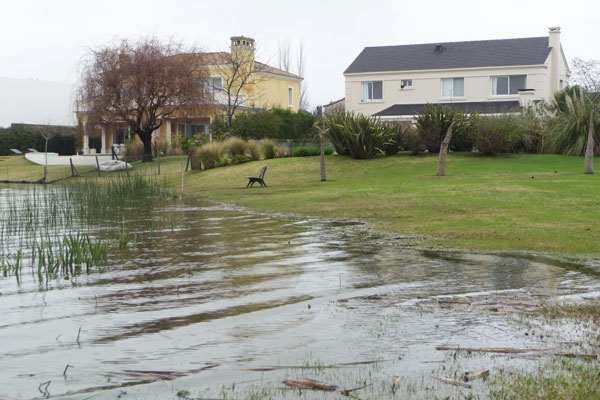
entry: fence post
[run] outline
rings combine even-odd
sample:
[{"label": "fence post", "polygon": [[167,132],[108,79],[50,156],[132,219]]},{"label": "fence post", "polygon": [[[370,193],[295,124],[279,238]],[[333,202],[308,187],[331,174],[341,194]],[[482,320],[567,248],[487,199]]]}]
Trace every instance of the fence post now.
[{"label": "fence post", "polygon": [[100,178],[101,174],[100,167],[99,165],[98,156],[95,156],[97,167],[98,175]]}]

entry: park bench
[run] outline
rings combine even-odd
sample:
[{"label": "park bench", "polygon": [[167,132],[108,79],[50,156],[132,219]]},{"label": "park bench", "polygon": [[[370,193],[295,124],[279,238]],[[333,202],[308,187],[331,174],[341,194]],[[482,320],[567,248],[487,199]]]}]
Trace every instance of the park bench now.
[{"label": "park bench", "polygon": [[251,177],[247,176],[246,179],[247,177],[249,181],[246,188],[251,187],[252,187],[254,183],[258,182],[261,186],[265,187],[267,186],[264,181],[264,177],[267,167],[268,166],[264,166],[261,170],[260,175],[257,177]]}]

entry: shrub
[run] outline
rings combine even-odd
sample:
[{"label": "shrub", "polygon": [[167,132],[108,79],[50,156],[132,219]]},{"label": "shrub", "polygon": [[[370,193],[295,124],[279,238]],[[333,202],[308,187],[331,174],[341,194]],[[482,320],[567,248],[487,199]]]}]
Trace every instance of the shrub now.
[{"label": "shrub", "polygon": [[342,155],[349,155],[349,150],[348,150],[344,134],[344,127],[347,123],[347,120],[350,114],[345,112],[338,113],[327,115],[324,121],[324,125],[326,130],[326,135],[334,147],[337,154]]},{"label": "shrub", "polygon": [[[577,85],[556,93],[548,107],[550,116],[549,123],[550,128],[545,146],[551,152],[570,155],[582,155],[586,152],[588,131],[589,127],[590,105],[585,98],[584,90]],[[595,136],[594,138],[595,144],[594,153],[600,152],[600,113],[596,112],[594,123]]]},{"label": "shrub", "polygon": [[406,123],[398,122],[394,122],[389,125],[395,130],[389,142],[383,146],[383,150],[386,155],[390,156],[398,153],[402,148],[402,133],[403,129],[407,129],[410,125]]},{"label": "shrub", "polygon": [[242,114],[238,114],[232,123],[232,132],[236,135],[244,139],[259,139],[263,138],[284,139],[303,139],[310,138],[313,134],[313,125],[316,119],[312,114],[301,111],[296,112],[286,109],[272,108],[274,109],[254,112],[249,112]]},{"label": "shrub", "polygon": [[212,140],[222,141],[226,139],[228,134],[228,127],[226,119],[223,117],[218,117],[213,120],[210,125],[210,131],[212,135]]},{"label": "shrub", "polygon": [[231,160],[231,163],[234,165],[245,163],[250,161],[251,159],[250,157],[244,154],[238,154],[234,156],[233,156]]},{"label": "shrub", "polygon": [[535,106],[525,109],[517,119],[520,131],[521,142],[517,146],[518,151],[523,151],[529,153],[543,153],[547,135],[547,128],[545,119],[541,109]]},{"label": "shrub", "polygon": [[248,154],[249,152],[250,158],[253,162],[254,161],[260,160],[261,156],[260,148],[258,143],[254,140],[250,140],[247,144]]},{"label": "shrub", "polygon": [[352,112],[347,112],[328,116],[325,120],[325,125],[328,133],[328,137],[336,149],[348,153],[355,159],[363,159],[372,158],[383,151],[384,146],[390,143],[391,139],[394,134],[394,128],[387,124],[373,117],[369,117],[362,114],[355,114]]},{"label": "shrub", "polygon": [[127,139],[125,142],[124,156],[129,160],[133,159],[144,154],[144,145],[136,134],[133,139]]},{"label": "shrub", "polygon": [[284,158],[289,156],[289,149],[288,147],[284,145],[280,145],[277,149],[277,157],[280,158]]},{"label": "shrub", "polygon": [[499,153],[504,153],[513,151],[513,147],[520,139],[520,133],[518,124],[515,118],[509,115],[503,115],[495,117],[480,117],[475,121],[471,135],[474,146],[478,151],[485,155],[493,155]]},{"label": "shrub", "polygon": [[238,155],[243,155],[247,152],[248,147],[247,143],[242,139],[238,137],[230,137],[225,143],[226,148],[232,158]]},{"label": "shrub", "polygon": [[203,169],[208,169],[215,168],[217,163],[220,161],[225,152],[225,145],[221,142],[213,142],[204,145],[195,150],[198,157],[201,162]]},{"label": "shrub", "polygon": [[13,124],[10,128],[0,128],[0,155],[7,155],[11,154],[10,149],[15,148],[24,151],[30,148],[34,148],[42,153],[45,148],[45,141],[40,132],[43,131],[49,131],[53,135],[48,142],[48,151],[58,153],[62,155],[73,155],[76,151],[77,137],[75,128],[51,126],[34,126],[17,124]]},{"label": "shrub", "polygon": [[[293,149],[291,153],[292,157],[315,156],[320,155],[321,151],[320,150],[320,146],[298,146]],[[329,155],[333,153],[333,146],[324,146],[324,154]]]},{"label": "shrub", "polygon": [[160,139],[154,141],[153,144],[153,149],[155,156],[157,156],[157,152],[160,152],[161,156],[167,154],[168,148],[167,140],[162,138],[158,138]]},{"label": "shrub", "polygon": [[[417,115],[416,120],[416,128],[427,150],[433,153],[439,153],[442,140],[444,139],[448,129],[453,120],[465,118],[462,113],[452,110],[449,106],[439,107],[433,104],[426,104],[422,112]],[[471,151],[473,146],[468,130],[469,123],[455,123],[449,149],[455,151]]]},{"label": "shrub", "polygon": [[426,146],[424,140],[416,129],[416,128],[409,126],[404,129],[402,129],[400,139],[403,148],[410,151],[414,156],[426,150]]},{"label": "shrub", "polygon": [[265,139],[261,140],[261,149],[265,159],[271,159],[276,157],[278,152],[278,148],[276,142],[271,139]]},{"label": "shrub", "polygon": [[215,163],[215,167],[222,167],[232,165],[233,162],[231,157],[228,156],[230,155],[225,154],[223,155],[222,155],[220,159]]}]

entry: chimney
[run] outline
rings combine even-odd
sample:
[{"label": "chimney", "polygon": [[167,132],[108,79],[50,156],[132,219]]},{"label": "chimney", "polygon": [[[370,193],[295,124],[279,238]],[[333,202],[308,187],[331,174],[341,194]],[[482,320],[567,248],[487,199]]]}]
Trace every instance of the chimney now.
[{"label": "chimney", "polygon": [[253,63],[254,59],[254,53],[255,49],[254,44],[255,40],[254,39],[242,36],[234,36],[230,38],[231,42],[231,55],[233,60],[237,60],[241,64]]},{"label": "chimney", "polygon": [[550,84],[551,92],[550,96],[552,96],[555,92],[559,90],[559,78],[558,73],[559,59],[561,50],[560,37],[561,30],[560,27],[549,27],[549,47],[551,47],[550,62]]}]

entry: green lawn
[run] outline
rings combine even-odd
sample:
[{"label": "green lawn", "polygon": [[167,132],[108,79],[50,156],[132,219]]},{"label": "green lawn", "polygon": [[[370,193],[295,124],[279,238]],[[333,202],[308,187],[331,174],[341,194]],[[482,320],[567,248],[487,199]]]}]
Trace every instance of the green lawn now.
[{"label": "green lawn", "polygon": [[[600,175],[583,175],[584,158],[554,155],[515,155],[495,157],[483,157],[473,154],[450,153],[445,177],[435,177],[437,156],[411,156],[404,154],[367,160],[356,160],[335,155],[326,156],[328,182],[320,182],[319,157],[304,157],[267,160],[205,171],[193,171],[185,173],[185,191],[228,203],[233,203],[262,211],[292,213],[322,217],[359,219],[368,222],[374,231],[424,237],[413,244],[425,247],[547,252],[587,256],[600,256]],[[24,158],[12,158],[0,163],[0,177],[4,172],[3,167],[10,165],[8,174],[17,181],[26,176],[39,179],[43,174],[43,167],[29,164]],[[161,172],[173,187],[180,188],[182,157],[168,157],[161,160]],[[263,164],[269,166],[265,177],[268,187],[245,189],[247,175],[257,176]],[[145,174],[156,174],[156,162],[146,164],[134,163],[135,170]],[[51,180],[69,175],[68,167],[54,167],[49,170]],[[600,172],[600,159],[596,159],[596,166]]]},{"label": "green lawn", "polygon": [[[518,250],[552,252],[576,255],[600,255],[600,175],[583,175],[583,158],[553,155],[515,155],[496,157],[483,157],[472,154],[449,154],[446,177],[435,177],[437,156],[411,156],[402,154],[370,160],[356,160],[335,155],[326,157],[328,182],[320,182],[318,157],[276,159],[205,171],[194,171],[186,174],[186,191],[263,211],[283,212],[325,217],[360,219],[369,223],[373,230],[396,234],[411,234],[427,237],[418,244],[424,246],[491,250]],[[269,188],[244,189],[247,175],[257,175],[262,165],[269,166],[265,178]],[[181,184],[173,177],[173,185]],[[595,162],[600,170],[600,158]]]},{"label": "green lawn", "polygon": [[[32,163],[23,156],[0,156],[0,181],[13,181],[18,182],[22,181],[31,182],[35,182],[44,178],[44,166]],[[71,173],[70,167],[66,166],[48,166],[48,182],[54,181],[69,177]]]}]

